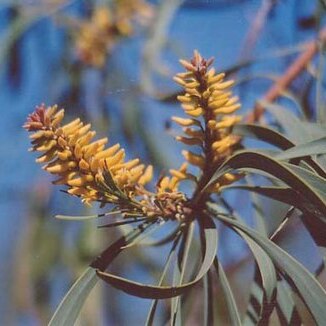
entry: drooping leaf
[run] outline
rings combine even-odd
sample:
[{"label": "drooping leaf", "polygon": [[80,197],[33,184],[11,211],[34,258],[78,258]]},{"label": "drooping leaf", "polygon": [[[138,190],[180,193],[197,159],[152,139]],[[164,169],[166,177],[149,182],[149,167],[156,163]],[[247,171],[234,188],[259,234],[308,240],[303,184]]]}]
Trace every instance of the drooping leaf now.
[{"label": "drooping leaf", "polygon": [[[286,137],[280,133],[275,130],[268,127],[259,125],[251,124],[239,124],[233,127],[232,132],[238,135],[255,139],[266,142],[272,145],[284,150],[288,150],[296,145],[291,141]],[[306,162],[311,167],[321,176],[326,178],[326,173],[320,165],[309,157],[303,157],[295,162],[299,162],[298,163],[302,160]]]},{"label": "drooping leaf", "polygon": [[303,197],[291,188],[283,187],[269,187],[263,186],[241,185],[232,185],[226,186],[221,188],[221,192],[229,190],[244,190],[256,193],[264,196],[284,203],[299,208],[299,209],[303,207],[305,202]]},{"label": "drooping leaf", "polygon": [[218,214],[216,218],[232,228],[236,232],[242,231],[254,240],[270,257],[279,270],[291,281],[291,286],[300,296],[308,309],[311,313],[317,324],[323,324],[326,319],[326,312],[325,308],[326,304],[326,292],[310,272],[296,260],[270,240],[262,236],[256,231],[245,226],[237,221]]},{"label": "drooping leaf", "polygon": [[279,160],[288,160],[294,158],[307,156],[326,153],[326,137],[325,137],[306,143],[295,146],[279,154],[277,154],[275,158]]},{"label": "drooping leaf", "polygon": [[[164,266],[164,268],[159,281],[158,285],[162,285],[165,278],[172,259],[175,253],[178,244],[180,239],[180,233],[178,236],[177,234],[173,243],[170,251]],[[149,326],[153,325],[154,319],[155,314],[158,302],[158,300],[154,299],[151,304],[147,317],[145,325]]]},{"label": "drooping leaf", "polygon": [[88,296],[90,292],[96,284],[98,280],[95,269],[88,267],[70,289],[58,307],[55,313],[49,322],[49,326],[72,326],[75,322],[84,303]]},{"label": "drooping leaf", "polygon": [[84,303],[90,292],[99,280],[96,274],[96,268],[105,269],[110,262],[122,251],[122,247],[141,234],[142,230],[138,226],[127,235],[120,238],[110,246],[92,263],[91,267],[88,267],[85,271],[74,284],[65,296],[56,310],[49,323],[49,326],[73,326]]},{"label": "drooping leaf", "polygon": [[107,273],[105,273],[100,270],[97,271],[98,276],[111,285],[129,294],[139,297],[146,298],[161,299],[174,297],[182,294],[200,281],[210,268],[213,262],[217,248],[217,231],[214,222],[208,218],[202,218],[201,224],[204,230],[206,245],[206,252],[202,263],[196,276],[192,281],[184,283],[179,286],[162,286],[148,285],[133,281]]},{"label": "drooping leaf", "polygon": [[[178,263],[175,266],[173,281],[173,285],[177,285],[179,286],[183,283],[185,275],[189,262],[189,258],[190,248],[193,238],[194,230],[194,221],[188,227],[185,233],[182,245],[179,249],[178,257],[178,261],[180,261],[180,267]],[[180,296],[171,298],[171,321],[172,325],[181,325],[182,322],[181,317],[181,311]]]},{"label": "drooping leaf", "polygon": [[259,173],[269,174],[279,179],[293,189],[301,194],[317,208],[319,209],[322,214],[326,215],[326,204],[321,195],[320,191],[315,188],[316,184],[321,182],[322,178],[320,178],[306,170],[301,173],[297,172],[302,170],[301,168],[285,163],[280,162],[268,156],[262,154],[249,151],[242,151],[235,154],[224,163],[216,172],[206,187],[215,182],[224,174],[233,170],[240,169],[243,171],[250,169],[255,169]]},{"label": "drooping leaf", "polygon": [[226,301],[229,313],[229,317],[232,324],[232,325],[236,326],[240,326],[242,325],[239,311],[233,293],[226,275],[222,266],[216,257],[215,256],[214,262],[214,266],[218,275],[221,285]]},{"label": "drooping leaf", "polygon": [[284,280],[278,281],[277,290],[277,301],[276,308],[277,314],[282,325],[301,325],[302,323],[301,319],[294,301],[290,291],[290,288]]}]

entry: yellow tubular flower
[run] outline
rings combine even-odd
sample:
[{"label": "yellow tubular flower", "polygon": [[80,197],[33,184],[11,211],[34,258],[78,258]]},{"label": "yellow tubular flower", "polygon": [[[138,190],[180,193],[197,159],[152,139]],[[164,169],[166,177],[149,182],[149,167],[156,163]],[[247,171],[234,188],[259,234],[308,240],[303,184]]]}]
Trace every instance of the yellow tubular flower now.
[{"label": "yellow tubular flower", "polygon": [[[216,73],[214,68],[210,68],[213,62],[213,58],[206,60],[195,50],[194,55],[190,61],[180,60],[181,65],[185,68],[186,72],[178,73],[173,79],[184,89],[185,93],[177,97],[185,113],[189,118],[172,117],[173,121],[182,126],[185,133],[188,137],[180,136],[175,138],[186,145],[197,146],[201,147],[201,151],[193,153],[188,151],[183,151],[182,153],[187,161],[191,164],[199,167],[202,172],[202,179],[208,179],[216,168],[224,162],[224,160],[232,154],[239,141],[239,138],[231,134],[232,127],[241,120],[241,117],[233,114],[241,107],[238,101],[238,97],[232,95],[230,90],[234,83],[232,80],[226,81],[224,73]],[[235,181],[238,178],[229,176],[219,180],[219,184],[213,185],[209,191],[214,191],[225,184]]]},{"label": "yellow tubular flower", "polygon": [[94,201],[99,201],[103,203],[119,203],[121,195],[132,199],[144,185],[152,180],[152,166],[146,167],[136,159],[125,162],[125,151],[117,144],[105,149],[105,144],[109,141],[106,137],[93,142],[96,132],[90,130],[90,124],[86,125],[78,119],[62,126],[60,124],[64,116],[64,110],[57,111],[57,106],[47,107],[41,105],[34,113],[30,114],[24,126],[31,133],[32,151],[38,151],[43,153],[36,161],[46,165],[42,166],[46,171],[59,177],[54,183],[68,186],[68,193],[82,197],[82,201],[88,204]]}]

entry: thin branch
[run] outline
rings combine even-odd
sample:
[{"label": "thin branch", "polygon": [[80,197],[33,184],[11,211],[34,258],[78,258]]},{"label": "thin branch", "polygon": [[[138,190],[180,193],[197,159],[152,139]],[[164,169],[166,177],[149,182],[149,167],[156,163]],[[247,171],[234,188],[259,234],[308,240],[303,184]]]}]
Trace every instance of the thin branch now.
[{"label": "thin branch", "polygon": [[[297,77],[307,66],[313,58],[319,49],[318,44],[318,40],[313,40],[309,42],[308,41],[307,46],[300,56],[292,63],[286,71],[270,88],[264,96],[263,100],[270,102],[272,102],[278,98],[282,93]],[[264,112],[264,108],[261,104],[257,103],[254,108],[252,112],[247,115],[246,120],[248,123],[252,123],[256,122],[260,119]],[[324,41],[326,40],[326,29],[323,29],[319,35],[319,40]]]}]

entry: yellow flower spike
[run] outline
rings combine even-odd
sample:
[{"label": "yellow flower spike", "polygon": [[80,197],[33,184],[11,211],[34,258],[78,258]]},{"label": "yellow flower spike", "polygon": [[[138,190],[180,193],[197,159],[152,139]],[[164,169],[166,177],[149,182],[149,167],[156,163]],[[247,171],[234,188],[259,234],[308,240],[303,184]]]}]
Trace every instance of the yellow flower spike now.
[{"label": "yellow flower spike", "polygon": [[[187,145],[197,145],[201,144],[202,152],[197,154],[186,151],[181,152],[186,160],[191,164],[198,167],[202,170],[201,178],[205,180],[211,178],[212,168],[212,164],[222,164],[227,157],[232,154],[234,146],[240,139],[231,135],[232,127],[242,119],[238,116],[228,116],[239,109],[238,97],[232,95],[231,88],[235,82],[231,80],[225,80],[225,73],[216,73],[214,67],[210,67],[213,62],[213,58],[207,59],[203,58],[196,49],[192,59],[188,61],[184,60],[180,61],[181,65],[188,71],[177,74],[177,80],[184,89],[184,94],[177,96],[186,115],[193,117],[199,122],[200,130],[196,130],[189,128],[182,129],[189,138],[180,135],[175,138]],[[183,127],[192,127],[191,121],[183,118],[175,117],[171,119]],[[218,189],[217,185],[214,189],[214,191]],[[202,183],[199,179],[198,184]]]},{"label": "yellow flower spike", "polygon": [[[41,151],[44,153],[36,160],[40,163],[48,163],[42,168],[46,171],[57,176],[57,179],[52,183],[68,186],[67,192],[73,195],[79,196],[83,202],[89,204],[94,201],[99,201],[102,203],[118,203],[120,194],[112,193],[111,189],[115,189],[120,188],[125,200],[126,196],[136,196],[141,195],[140,191],[145,183],[149,182],[152,176],[152,167],[147,168],[143,165],[139,163],[139,159],[124,162],[125,154],[123,149],[120,149],[120,145],[116,144],[104,150],[104,147],[108,140],[104,138],[92,142],[92,139],[95,135],[95,131],[90,131],[90,125],[84,125],[78,118],[68,124],[61,126],[59,122],[58,117],[62,118],[62,110],[58,111],[61,114],[57,115],[57,106],[46,108],[43,104],[34,111],[29,117],[23,127],[32,133],[31,137],[33,144],[32,151]],[[110,175],[112,179],[105,177]],[[112,182],[116,184],[113,188]]]}]

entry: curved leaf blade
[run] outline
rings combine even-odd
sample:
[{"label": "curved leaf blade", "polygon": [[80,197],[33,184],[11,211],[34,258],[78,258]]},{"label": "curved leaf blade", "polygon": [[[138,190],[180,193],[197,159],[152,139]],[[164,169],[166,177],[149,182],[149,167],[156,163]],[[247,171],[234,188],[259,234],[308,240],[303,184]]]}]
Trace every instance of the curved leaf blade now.
[{"label": "curved leaf blade", "polygon": [[322,138],[309,142],[295,146],[279,154],[277,154],[275,158],[279,160],[287,160],[300,157],[322,154],[326,153],[326,137],[322,137]]},{"label": "curved leaf blade", "polygon": [[88,267],[70,289],[61,302],[52,318],[49,323],[49,326],[69,326],[74,325],[77,318],[82,307],[90,292],[96,284],[98,280],[95,269]]},{"label": "curved leaf blade", "polygon": [[301,264],[270,240],[262,236],[254,230],[249,228],[234,220],[220,215],[215,216],[221,221],[229,226],[237,232],[242,231],[254,240],[270,257],[280,270],[288,276],[293,284],[290,284],[303,300],[306,306],[311,313],[318,325],[323,324],[326,319],[326,292],[310,272],[305,269]]},{"label": "curved leaf blade", "polygon": [[216,172],[206,186],[207,187],[215,182],[219,177],[232,170],[240,169],[244,170],[249,169],[254,169],[273,176],[277,178],[302,195],[313,205],[320,210],[323,215],[326,215],[326,204],[319,191],[314,188],[315,182],[320,184],[320,180],[323,180],[307,170],[304,173],[306,177],[302,178],[303,173],[298,173],[301,169],[293,165],[280,162],[266,155],[250,151],[242,151],[235,154],[224,163]]},{"label": "curved leaf blade", "polygon": [[99,280],[96,273],[96,268],[101,268],[105,269],[110,262],[123,250],[123,246],[127,245],[131,241],[138,237],[146,226],[146,225],[142,228],[138,227],[134,229],[129,233],[127,235],[120,238],[107,248],[85,271],[77,280],[65,296],[57,308],[49,323],[49,326],[73,326],[86,299],[90,292]]},{"label": "curved leaf blade", "polygon": [[242,325],[240,315],[233,293],[226,275],[222,266],[216,257],[215,256],[214,262],[214,266],[218,275],[219,279],[220,280],[222,289],[224,293],[229,313],[230,320],[233,326],[240,326]]},{"label": "curved leaf blade", "polygon": [[160,299],[171,298],[182,294],[200,281],[210,268],[213,263],[217,248],[218,240],[216,227],[213,221],[209,217],[205,217],[200,221],[204,230],[206,245],[204,258],[196,277],[191,281],[178,286],[162,286],[148,285],[133,281],[111,274],[102,272],[98,269],[97,273],[99,277],[109,284],[131,295],[144,298]]}]

